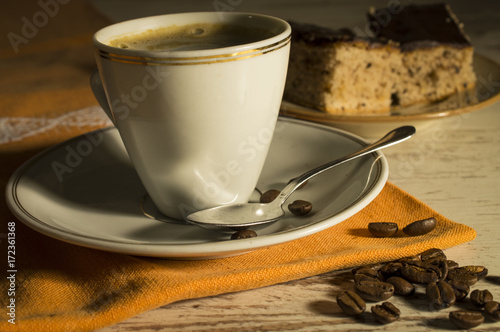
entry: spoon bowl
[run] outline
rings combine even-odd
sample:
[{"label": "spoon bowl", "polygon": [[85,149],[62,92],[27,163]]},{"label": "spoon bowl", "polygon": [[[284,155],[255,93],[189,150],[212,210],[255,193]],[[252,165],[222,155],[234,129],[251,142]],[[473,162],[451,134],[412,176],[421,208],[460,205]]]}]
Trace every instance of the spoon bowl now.
[{"label": "spoon bowl", "polygon": [[295,178],[283,189],[275,200],[270,203],[254,203],[232,204],[215,207],[195,212],[187,216],[187,222],[207,229],[224,232],[232,232],[257,226],[264,225],[278,221],[285,213],[282,207],[285,202],[294,191],[309,179],[343,163],[404,141],[414,135],[416,130],[413,126],[404,126],[392,130],[383,137],[374,143],[368,145],[350,154],[317,167]]},{"label": "spoon bowl", "polygon": [[271,203],[251,203],[233,204],[211,208],[188,215],[188,222],[207,229],[225,232],[232,232],[245,229],[252,227],[275,222],[282,218],[285,213],[280,204],[275,204]]}]

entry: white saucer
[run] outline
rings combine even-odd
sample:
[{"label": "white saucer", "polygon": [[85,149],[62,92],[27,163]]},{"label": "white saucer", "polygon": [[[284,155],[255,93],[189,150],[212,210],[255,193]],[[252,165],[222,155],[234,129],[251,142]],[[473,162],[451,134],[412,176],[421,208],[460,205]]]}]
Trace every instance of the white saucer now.
[{"label": "white saucer", "polygon": [[[379,152],[344,164],[310,180],[306,187],[294,193],[288,200],[303,199],[313,202],[313,212],[304,217],[297,217],[288,212],[284,218],[276,223],[258,231],[258,238],[229,241],[230,234],[221,234],[181,222],[144,214],[142,203],[146,192],[130,162],[116,128],[106,128],[72,139],[47,150],[31,159],[15,172],[8,183],[6,195],[8,204],[13,213],[24,223],[39,232],[54,238],[78,245],[113,252],[134,255],[164,257],[180,259],[206,259],[235,255],[301,238],[333,226],[358,212],[374,199],[383,188],[388,176],[388,166],[385,157]],[[351,134],[333,128],[297,120],[279,119],[267,161],[258,184],[258,189],[263,192],[269,189],[282,189],[290,179],[312,168],[353,151],[366,144],[363,140]]]}]

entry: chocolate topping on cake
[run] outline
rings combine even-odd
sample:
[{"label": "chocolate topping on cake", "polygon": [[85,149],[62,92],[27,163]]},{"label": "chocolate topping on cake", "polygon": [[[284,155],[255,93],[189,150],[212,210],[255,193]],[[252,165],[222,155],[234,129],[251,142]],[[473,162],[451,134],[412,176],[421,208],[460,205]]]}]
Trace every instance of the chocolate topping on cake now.
[{"label": "chocolate topping on cake", "polygon": [[363,43],[371,47],[380,47],[388,44],[392,45],[396,43],[383,38],[372,38],[356,36],[356,34],[351,30],[347,28],[342,28],[337,30],[311,24],[288,21],[292,28],[292,40],[302,41],[310,45],[322,46],[338,42],[344,42]]},{"label": "chocolate topping on cake", "polygon": [[372,30],[375,36],[390,39],[400,43],[402,51],[409,51],[420,48],[428,48],[437,46],[441,44],[451,45],[458,48],[469,47],[471,44],[463,29],[463,24],[461,24],[453,13],[448,5],[442,4],[434,4],[430,5],[411,5],[402,7],[400,12],[388,15],[387,10],[370,8],[368,15],[369,21],[372,22]]}]

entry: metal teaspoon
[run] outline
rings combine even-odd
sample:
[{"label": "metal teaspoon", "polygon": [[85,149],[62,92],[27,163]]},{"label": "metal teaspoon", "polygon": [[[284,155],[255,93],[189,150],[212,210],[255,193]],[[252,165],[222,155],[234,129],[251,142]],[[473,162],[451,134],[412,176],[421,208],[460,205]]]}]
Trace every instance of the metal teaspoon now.
[{"label": "metal teaspoon", "polygon": [[291,194],[302,184],[309,179],[334,167],[354,159],[401,142],[411,137],[416,131],[413,126],[404,126],[395,129],[386,134],[384,137],[374,143],[368,145],[355,152],[317,167],[297,177],[293,180],[283,189],[275,200],[270,203],[251,203],[233,204],[220,206],[198,211],[187,216],[187,222],[207,229],[224,232],[232,232],[254,226],[278,221],[285,213],[282,206]]}]

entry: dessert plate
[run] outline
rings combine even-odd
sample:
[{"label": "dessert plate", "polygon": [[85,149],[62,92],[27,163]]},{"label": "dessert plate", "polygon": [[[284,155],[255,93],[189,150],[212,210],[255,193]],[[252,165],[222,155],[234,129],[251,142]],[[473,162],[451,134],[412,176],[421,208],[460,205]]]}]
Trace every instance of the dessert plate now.
[{"label": "dessert plate", "polygon": [[[7,185],[7,203],[14,214],[24,223],[38,232],[69,243],[107,251],[133,255],[162,257],[180,259],[208,259],[235,255],[301,238],[335,225],[358,212],[375,198],[382,189],[388,177],[387,161],[381,153],[374,153],[337,167],[313,179],[303,188],[294,193],[290,199],[304,199],[314,203],[313,211],[307,216],[297,217],[287,213],[283,219],[265,228],[257,230],[258,238],[230,240],[230,235],[207,230],[162,216],[148,200],[147,194],[130,161],[116,129],[112,127],[86,134],[62,143],[41,153],[27,162],[13,174]],[[282,189],[290,179],[305,171],[353,151],[366,144],[363,140],[349,133],[329,127],[293,119],[279,118],[271,147],[253,199],[258,199],[258,191],[262,192],[272,188]]]},{"label": "dessert plate", "polygon": [[477,77],[477,84],[475,89],[458,93],[437,102],[406,107],[394,107],[390,113],[381,115],[336,115],[295,104],[285,100],[281,104],[281,114],[287,116],[330,125],[354,133],[363,137],[378,137],[397,126],[404,125],[411,125],[417,128],[417,131],[433,124],[436,120],[452,116],[473,112],[488,106],[500,100],[500,65],[484,56],[475,54],[473,66]]}]

